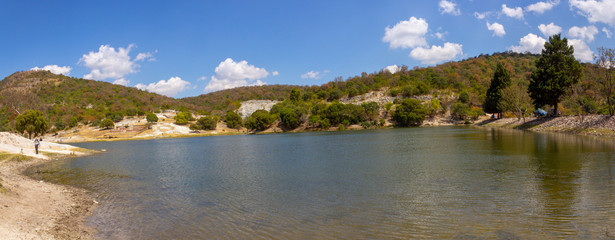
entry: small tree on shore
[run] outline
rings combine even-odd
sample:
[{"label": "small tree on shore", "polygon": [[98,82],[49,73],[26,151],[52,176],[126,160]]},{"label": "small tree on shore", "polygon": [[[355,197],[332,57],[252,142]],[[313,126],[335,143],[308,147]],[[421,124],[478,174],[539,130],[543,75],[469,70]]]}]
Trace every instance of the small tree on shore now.
[{"label": "small tree on shore", "polygon": [[483,105],[483,110],[488,113],[497,113],[499,118],[501,117],[501,113],[505,110],[502,104],[502,93],[503,89],[507,88],[511,83],[510,74],[501,63],[498,63],[492,79],[489,88],[486,93],[486,97],[485,101]]},{"label": "small tree on shore", "polygon": [[427,111],[420,101],[415,99],[407,98],[402,101],[402,102],[396,109],[393,114],[393,118],[399,126],[417,126],[421,125],[424,120],[426,115],[427,115]]},{"label": "small tree on shore", "polygon": [[232,111],[227,111],[226,116],[225,114],[224,120],[229,128],[238,128],[242,127],[242,119],[240,115]]},{"label": "small tree on shore", "polygon": [[43,134],[47,131],[49,127],[48,123],[43,116],[42,112],[35,110],[29,110],[24,113],[16,117],[14,122],[15,128],[19,134],[23,134],[25,131],[28,135],[28,138],[36,137]]},{"label": "small tree on shore", "polygon": [[103,120],[102,120],[100,124],[100,128],[105,129],[113,129],[115,127],[114,124],[113,120],[112,120],[108,118],[107,118]]},{"label": "small tree on shore", "polygon": [[148,112],[146,115],[146,119],[148,123],[155,123],[159,120],[156,114],[152,113],[153,112]]},{"label": "small tree on shore", "polygon": [[598,50],[598,55],[594,57],[598,70],[599,74],[598,81],[602,86],[602,93],[607,105],[610,116],[615,115],[614,97],[615,91],[615,49],[607,49],[601,46]]},{"label": "small tree on shore", "polygon": [[530,96],[536,108],[546,105],[551,105],[553,109],[553,114],[557,115],[558,111],[557,106],[560,101],[561,96],[563,96],[569,88],[580,80],[582,76],[582,65],[574,58],[574,48],[568,45],[568,40],[565,38],[561,39],[561,34],[550,36],[549,41],[545,42],[541,56],[536,62],[536,70],[532,73],[528,90]]}]

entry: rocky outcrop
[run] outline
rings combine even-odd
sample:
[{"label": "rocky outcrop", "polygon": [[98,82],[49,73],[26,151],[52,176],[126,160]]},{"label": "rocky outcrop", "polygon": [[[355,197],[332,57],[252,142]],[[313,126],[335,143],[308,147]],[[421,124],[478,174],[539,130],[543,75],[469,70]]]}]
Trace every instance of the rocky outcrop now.
[{"label": "rocky outcrop", "polygon": [[250,101],[241,102],[241,105],[237,112],[244,119],[248,117],[253,113],[258,110],[263,110],[270,111],[273,106],[274,105],[278,103],[279,103],[279,101],[267,100],[248,100]]}]

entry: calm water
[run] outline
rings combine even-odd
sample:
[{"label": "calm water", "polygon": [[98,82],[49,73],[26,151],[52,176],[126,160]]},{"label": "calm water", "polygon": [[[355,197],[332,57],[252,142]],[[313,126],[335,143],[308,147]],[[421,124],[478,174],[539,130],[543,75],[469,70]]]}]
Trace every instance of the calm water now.
[{"label": "calm water", "polygon": [[213,137],[75,144],[90,149],[108,149],[106,153],[75,159],[56,162],[31,170],[36,177],[89,189],[100,205],[87,223],[98,229],[100,238],[138,238],[227,239],[231,238],[316,239],[343,238],[347,239],[434,238],[543,239],[547,238],[596,239],[615,237],[615,144],[595,139],[568,135],[538,134],[513,130],[446,127],[338,132]]}]

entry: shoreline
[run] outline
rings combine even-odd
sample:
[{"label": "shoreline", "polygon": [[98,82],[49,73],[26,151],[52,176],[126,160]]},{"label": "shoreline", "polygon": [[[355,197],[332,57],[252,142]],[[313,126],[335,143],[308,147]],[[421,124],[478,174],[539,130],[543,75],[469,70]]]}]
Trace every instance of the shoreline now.
[{"label": "shoreline", "polygon": [[55,184],[37,180],[25,175],[24,171],[31,167],[66,158],[89,155],[95,152],[70,146],[67,150],[71,153],[46,152],[43,148],[38,155],[32,156],[28,153],[29,149],[22,150],[26,154],[12,153],[5,151],[0,151],[0,236],[9,239],[94,239],[97,230],[85,225],[85,219],[91,215],[97,204],[86,190],[66,185]]},{"label": "shoreline", "polygon": [[583,117],[583,119],[579,116],[544,117],[536,118],[534,117],[526,118],[524,122],[523,119],[511,118],[489,119],[474,123],[473,126],[483,127],[506,128],[520,130],[525,130],[534,132],[557,133],[561,133],[582,136],[589,136],[601,138],[610,138],[615,137],[615,118],[608,115],[588,115]]}]

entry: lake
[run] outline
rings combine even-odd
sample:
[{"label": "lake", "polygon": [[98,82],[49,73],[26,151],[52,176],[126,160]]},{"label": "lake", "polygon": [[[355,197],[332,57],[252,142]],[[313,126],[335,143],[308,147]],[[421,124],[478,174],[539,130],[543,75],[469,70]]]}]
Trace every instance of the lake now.
[{"label": "lake", "polygon": [[102,154],[58,161],[27,170],[36,178],[89,189],[100,205],[86,223],[97,229],[100,239],[167,239],[171,238],[192,239],[379,239],[434,238],[543,239],[548,238],[595,239],[615,237],[615,143],[601,139],[559,134],[542,134],[516,130],[463,127],[427,127],[417,128],[330,132],[203,137],[153,140],[81,143],[73,145],[91,149],[107,149]]}]

